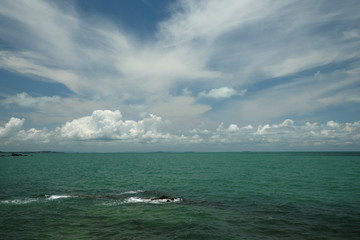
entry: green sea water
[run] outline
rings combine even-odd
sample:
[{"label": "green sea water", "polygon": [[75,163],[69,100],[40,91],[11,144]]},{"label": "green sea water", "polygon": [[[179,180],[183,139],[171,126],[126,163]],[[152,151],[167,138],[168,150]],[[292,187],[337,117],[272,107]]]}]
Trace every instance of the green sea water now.
[{"label": "green sea water", "polygon": [[[360,153],[129,153],[59,154],[32,154],[32,156],[16,157],[5,156],[0,158],[0,239],[360,239]],[[169,196],[169,200],[155,199],[163,195]]]}]

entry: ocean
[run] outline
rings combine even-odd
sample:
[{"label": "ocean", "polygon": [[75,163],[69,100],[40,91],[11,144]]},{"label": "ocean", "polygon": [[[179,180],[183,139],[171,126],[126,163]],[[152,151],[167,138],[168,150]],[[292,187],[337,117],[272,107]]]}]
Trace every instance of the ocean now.
[{"label": "ocean", "polygon": [[0,239],[213,239],[360,239],[360,153],[259,153],[242,153],[65,153],[33,154],[15,157],[8,156],[0,157]]}]

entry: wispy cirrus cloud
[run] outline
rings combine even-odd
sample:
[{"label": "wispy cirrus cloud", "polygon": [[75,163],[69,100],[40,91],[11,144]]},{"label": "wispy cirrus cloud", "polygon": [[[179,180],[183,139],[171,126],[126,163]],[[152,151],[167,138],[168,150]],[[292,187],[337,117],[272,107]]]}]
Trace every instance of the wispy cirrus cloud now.
[{"label": "wispy cirrus cloud", "polygon": [[[359,85],[360,37],[358,1],[350,1],[340,4],[336,1],[263,1],[259,2],[231,0],[223,2],[214,0],[200,1],[176,1],[169,10],[169,15],[157,24],[156,31],[151,38],[141,39],[102,16],[89,16],[80,11],[81,4],[75,5],[70,2],[28,1],[23,0],[15,1],[4,0],[1,4],[0,15],[0,37],[6,48],[0,49],[0,68],[28,79],[62,84],[70,90],[71,95],[59,97],[36,93],[36,89],[29,90],[34,96],[15,91],[16,97],[7,95],[2,101],[3,107],[10,104],[26,107],[35,107],[41,111],[23,113],[30,122],[50,122],[57,124],[80,118],[96,109],[120,109],[134,119],[152,114],[163,117],[171,122],[166,127],[172,134],[190,129],[197,129],[201,126],[208,130],[222,122],[229,124],[233,137],[240,125],[257,125],[267,123],[260,128],[246,129],[257,133],[257,140],[272,128],[274,122],[287,118],[300,119],[304,122],[313,119],[326,122],[334,118],[333,107],[345,109],[350,122],[356,122],[359,117],[357,109]],[[199,134],[193,140],[209,141]],[[81,134],[72,134],[80,138]]]},{"label": "wispy cirrus cloud", "polygon": [[14,104],[18,105],[22,107],[35,107],[33,108],[41,107],[47,104],[52,103],[58,102],[62,99],[58,96],[54,96],[50,97],[46,96],[38,97],[33,97],[28,94],[24,92],[23,92],[11,97],[10,95],[6,96],[5,99],[0,101],[1,105],[10,105]]}]

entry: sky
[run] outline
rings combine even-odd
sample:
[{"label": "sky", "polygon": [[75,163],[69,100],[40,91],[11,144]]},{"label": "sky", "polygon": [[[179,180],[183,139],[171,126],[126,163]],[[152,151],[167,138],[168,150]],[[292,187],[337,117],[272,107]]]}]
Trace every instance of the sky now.
[{"label": "sky", "polygon": [[343,0],[275,0],[271,1],[233,0],[182,0],[177,1],[155,0],[108,0],[104,1],[86,0],[1,0],[0,5],[0,151],[41,151],[119,152],[140,151],[360,151],[360,0]]}]

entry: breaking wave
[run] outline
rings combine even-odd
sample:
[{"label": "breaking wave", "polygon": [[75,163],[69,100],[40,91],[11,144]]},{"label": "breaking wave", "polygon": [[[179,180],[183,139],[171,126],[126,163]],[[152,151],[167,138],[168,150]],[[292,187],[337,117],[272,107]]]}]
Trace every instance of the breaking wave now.
[{"label": "breaking wave", "polygon": [[123,203],[127,204],[130,203],[145,203],[156,204],[171,203],[180,202],[183,200],[180,198],[167,198],[163,199],[155,198],[143,198],[135,197],[131,197],[124,200]]},{"label": "breaking wave", "polygon": [[[89,199],[103,199],[104,201],[103,205],[125,204],[144,203],[156,204],[173,203],[181,202],[183,200],[180,198],[169,197],[165,195],[161,195],[157,192],[142,190],[131,190],[129,191],[122,192],[115,194],[104,194],[100,195],[84,194],[68,194],[38,195],[35,197],[14,199],[2,200],[1,199],[0,204],[28,204],[34,202],[48,201],[52,201],[66,199],[70,198]],[[124,195],[134,195],[129,197],[125,197]],[[159,195],[161,197],[155,197]]]},{"label": "breaking wave", "polygon": [[142,190],[134,190],[136,191],[130,190],[132,191],[128,191],[120,193],[119,195],[123,195],[134,194],[142,193],[146,193],[148,191]]},{"label": "breaking wave", "polygon": [[65,195],[45,195],[45,198],[48,200],[55,200],[59,199],[66,198],[76,197],[77,196]]}]

